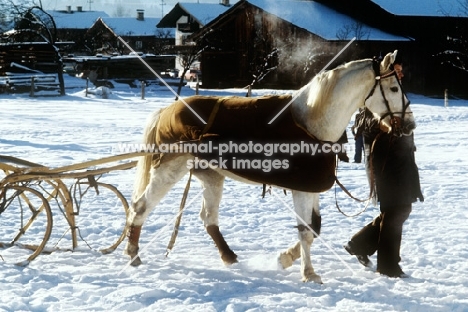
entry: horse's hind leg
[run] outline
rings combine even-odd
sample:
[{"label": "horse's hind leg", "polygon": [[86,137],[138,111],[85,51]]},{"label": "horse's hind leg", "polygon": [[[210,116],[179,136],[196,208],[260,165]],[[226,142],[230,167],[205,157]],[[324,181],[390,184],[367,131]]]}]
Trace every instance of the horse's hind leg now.
[{"label": "horse's hind leg", "polygon": [[128,241],[124,252],[131,257],[133,267],[142,263],[138,255],[140,231],[143,224],[149,214],[160,201],[169,191],[189,170],[187,167],[187,160],[192,156],[188,155],[180,156],[167,155],[166,160],[156,168],[151,169],[151,174],[149,183],[141,196],[132,202],[127,220],[127,225],[129,226]]},{"label": "horse's hind leg", "polygon": [[224,176],[213,170],[195,170],[194,175],[201,181],[203,188],[204,186],[202,207],[200,213],[200,218],[202,219],[207,232],[211,237],[215,243],[222,259],[225,264],[237,263],[237,256],[229,247],[219,229],[218,221],[219,211],[219,207],[223,190]]},{"label": "horse's hind leg", "polygon": [[[313,217],[320,217],[319,208],[319,193],[309,193],[293,191],[293,199],[296,215],[297,213],[298,231],[299,241],[293,246],[280,254],[279,260],[283,267],[284,268],[290,267],[295,259],[301,258],[301,273],[303,282],[312,281],[318,283],[322,283],[320,276],[315,273],[311,261],[310,249],[316,233],[320,231],[320,218],[315,222],[313,221]],[[308,229],[303,223],[303,219],[309,226],[312,225],[313,232]]]}]

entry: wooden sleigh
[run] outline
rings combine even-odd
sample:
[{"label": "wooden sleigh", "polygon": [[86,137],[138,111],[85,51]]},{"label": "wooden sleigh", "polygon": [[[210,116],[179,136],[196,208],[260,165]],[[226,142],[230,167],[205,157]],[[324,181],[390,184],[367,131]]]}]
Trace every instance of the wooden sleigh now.
[{"label": "wooden sleigh", "polygon": [[[0,240],[0,261],[8,262],[6,249],[21,247],[26,251],[19,256],[14,252],[10,256],[17,265],[26,265],[42,253],[51,252],[55,248],[49,249],[46,245],[51,235],[54,224],[53,220],[59,213],[53,213],[51,206],[57,206],[65,218],[68,226],[63,236],[70,231],[72,250],[78,247],[78,241],[80,236],[80,229],[77,225],[76,218],[80,213],[80,208],[91,192],[97,195],[103,192],[115,197],[116,202],[121,206],[125,214],[125,218],[122,218],[123,226],[117,238],[113,238],[110,246],[103,247],[98,250],[105,254],[113,252],[126,237],[125,221],[129,206],[127,200],[114,185],[98,181],[102,175],[117,170],[124,170],[132,168],[136,165],[136,161],[125,161],[145,153],[136,152],[113,156],[57,168],[51,168],[19,158],[4,155],[0,155],[0,169],[5,175],[0,181],[0,221],[1,225]],[[66,185],[65,180],[73,180],[71,184]],[[3,218],[6,214],[10,218]]]}]

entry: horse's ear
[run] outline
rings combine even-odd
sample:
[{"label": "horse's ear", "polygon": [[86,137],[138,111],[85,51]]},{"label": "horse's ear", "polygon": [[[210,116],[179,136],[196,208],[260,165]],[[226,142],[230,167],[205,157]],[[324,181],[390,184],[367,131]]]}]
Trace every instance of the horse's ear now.
[{"label": "horse's ear", "polygon": [[392,53],[388,53],[381,62],[380,65],[380,72],[383,73],[389,70],[390,67],[394,62],[396,58],[398,50],[396,50]]}]

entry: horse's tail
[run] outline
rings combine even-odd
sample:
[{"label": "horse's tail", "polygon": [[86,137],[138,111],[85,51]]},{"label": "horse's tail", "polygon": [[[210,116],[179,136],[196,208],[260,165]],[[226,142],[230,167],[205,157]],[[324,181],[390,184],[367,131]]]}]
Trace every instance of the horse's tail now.
[{"label": "horse's tail", "polygon": [[[148,155],[140,157],[137,164],[136,174],[133,191],[132,200],[134,203],[142,195],[150,181],[150,172],[154,155],[148,153]],[[143,138],[143,144],[147,149],[151,148],[154,152],[157,148],[156,143],[156,139],[157,127],[162,109],[158,109],[151,114],[148,118],[144,131]],[[146,150],[149,152],[151,150]]]}]

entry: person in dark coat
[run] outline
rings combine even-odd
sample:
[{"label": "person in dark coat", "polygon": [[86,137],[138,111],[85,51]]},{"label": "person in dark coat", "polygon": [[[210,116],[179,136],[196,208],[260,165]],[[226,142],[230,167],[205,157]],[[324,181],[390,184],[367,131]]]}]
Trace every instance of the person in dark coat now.
[{"label": "person in dark coat", "polygon": [[418,200],[424,201],[420,186],[418,169],[416,165],[414,152],[416,151],[413,134],[399,137],[381,130],[379,122],[368,109],[362,109],[357,116],[358,131],[363,133],[364,140],[366,160],[366,169],[371,185],[375,185],[377,198],[380,204],[380,214],[369,224],[356,233],[344,247],[351,255],[355,255],[363,266],[371,266],[368,256],[377,252],[377,272],[390,277],[407,277],[399,265],[400,259],[400,249],[402,236],[403,224],[410,215],[412,208],[412,203]]},{"label": "person in dark coat", "polygon": [[[352,126],[351,130],[354,137],[355,143],[355,147],[354,162],[357,163],[361,163],[362,159],[362,155],[364,151],[364,144],[362,132],[358,131],[357,132],[357,127],[356,123]],[[356,119],[355,123],[357,121],[357,117]],[[358,115],[357,113],[356,116]]]}]

